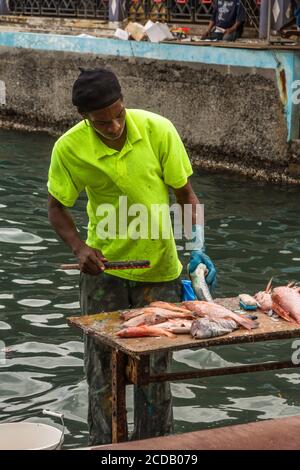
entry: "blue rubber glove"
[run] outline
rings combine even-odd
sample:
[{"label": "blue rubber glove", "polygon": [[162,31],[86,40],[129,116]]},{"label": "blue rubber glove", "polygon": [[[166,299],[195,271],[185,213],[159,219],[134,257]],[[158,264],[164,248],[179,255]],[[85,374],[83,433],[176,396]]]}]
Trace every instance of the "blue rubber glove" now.
[{"label": "blue rubber glove", "polygon": [[217,284],[217,272],[215,267],[209,256],[205,254],[203,250],[195,250],[191,252],[189,266],[189,270],[190,272],[194,272],[198,265],[201,263],[205,264],[208,270],[208,273],[206,277],[206,281],[210,289],[215,289]]}]

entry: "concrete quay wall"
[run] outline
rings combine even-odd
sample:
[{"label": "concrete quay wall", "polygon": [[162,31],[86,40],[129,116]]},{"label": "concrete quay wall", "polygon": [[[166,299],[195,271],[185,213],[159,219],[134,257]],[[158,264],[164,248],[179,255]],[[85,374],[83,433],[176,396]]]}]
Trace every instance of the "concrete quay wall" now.
[{"label": "concrete quay wall", "polygon": [[[142,108],[164,115],[174,123],[189,151],[194,167],[207,169],[232,171],[252,177],[272,181],[300,183],[298,145],[293,136],[297,131],[297,110],[293,109],[289,91],[294,77],[293,70],[295,60],[291,52],[285,52],[280,58],[284,74],[284,82],[281,87],[278,78],[278,71],[271,51],[243,51],[235,49],[168,44],[157,44],[126,42],[129,53],[115,48],[121,41],[98,38],[76,38],[69,36],[40,35],[20,32],[26,40],[19,45],[16,34],[5,40],[4,33],[0,33],[0,104],[0,127],[47,131],[58,135],[80,119],[71,102],[71,88],[80,66],[86,67],[105,66],[115,71],[120,80],[127,107]],[[80,48],[74,46],[74,39],[79,41]],[[47,47],[41,47],[42,38]],[[41,36],[48,36],[47,41]]]}]

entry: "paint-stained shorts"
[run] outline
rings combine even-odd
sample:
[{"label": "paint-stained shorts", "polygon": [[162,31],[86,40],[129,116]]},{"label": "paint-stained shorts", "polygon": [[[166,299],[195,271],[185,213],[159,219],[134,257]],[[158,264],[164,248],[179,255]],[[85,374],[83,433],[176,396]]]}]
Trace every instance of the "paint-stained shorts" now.
[{"label": "paint-stained shorts", "polygon": [[[103,273],[94,276],[81,272],[80,279],[80,303],[82,314],[90,314],[113,311],[123,309],[143,307],[153,301],[158,300],[173,302],[179,302],[181,298],[181,283],[179,278],[173,281],[157,283],[145,283],[127,280]],[[88,412],[89,440],[90,445],[110,443],[112,439],[111,422],[111,349],[107,346],[90,337],[85,337],[85,368],[89,390],[89,408]],[[146,386],[134,386],[134,431],[131,439],[140,439],[168,434],[172,431],[173,422],[172,399],[169,383],[152,383]],[[154,353],[150,358],[150,367],[152,375],[169,371],[172,358],[171,353]]]}]

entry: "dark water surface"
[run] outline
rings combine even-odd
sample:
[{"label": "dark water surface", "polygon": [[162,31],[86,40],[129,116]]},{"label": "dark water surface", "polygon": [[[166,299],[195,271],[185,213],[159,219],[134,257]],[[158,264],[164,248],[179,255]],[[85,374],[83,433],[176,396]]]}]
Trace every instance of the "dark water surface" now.
[{"label": "dark water surface", "polygon": [[[78,271],[63,272],[59,268],[60,263],[74,262],[73,257],[48,225],[46,206],[46,179],[53,138],[44,135],[0,131],[0,338],[11,351],[0,357],[0,422],[24,420],[55,423],[41,415],[42,408],[47,408],[64,413],[67,429],[65,445],[69,447],[85,446],[87,442],[87,392],[82,365],[83,348],[80,335],[66,325],[65,317],[79,313],[78,294]],[[193,184],[197,194],[205,204],[206,216],[206,242],[219,273],[218,296],[232,296],[242,292],[252,293],[263,288],[272,275],[276,284],[300,278],[300,223],[299,216],[300,188],[271,186],[227,176],[202,174],[193,177]],[[300,414],[299,374],[296,369],[173,383],[175,426],[176,433],[276,417]],[[174,369],[221,366],[265,360],[288,359],[292,352],[290,341],[272,343],[218,348],[211,350],[188,350],[175,353]],[[73,212],[83,237],[86,229],[85,202],[84,196],[76,205]],[[129,422],[133,421],[132,392],[129,388],[128,398]],[[185,265],[188,259],[180,249],[180,255]]]}]

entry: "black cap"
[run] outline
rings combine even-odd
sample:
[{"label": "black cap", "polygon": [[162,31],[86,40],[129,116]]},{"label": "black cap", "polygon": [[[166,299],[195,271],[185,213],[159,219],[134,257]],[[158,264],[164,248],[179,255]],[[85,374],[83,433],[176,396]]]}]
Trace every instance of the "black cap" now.
[{"label": "black cap", "polygon": [[79,112],[89,112],[104,108],[112,104],[122,97],[120,84],[115,74],[111,71],[104,68],[88,69],[84,69],[80,68],[81,72],[78,78],[74,83],[72,93],[72,103],[77,107]]}]

